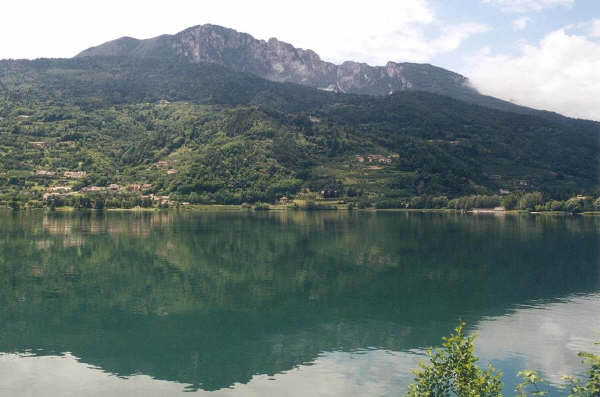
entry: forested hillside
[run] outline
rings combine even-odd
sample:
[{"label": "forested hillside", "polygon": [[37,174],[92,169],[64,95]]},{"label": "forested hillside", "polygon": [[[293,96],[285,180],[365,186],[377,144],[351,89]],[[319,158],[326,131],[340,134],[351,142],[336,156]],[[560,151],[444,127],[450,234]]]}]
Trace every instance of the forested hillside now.
[{"label": "forested hillside", "polygon": [[[309,191],[332,197],[360,197],[373,201],[406,199],[423,195],[454,197],[476,194],[492,195],[541,190],[550,197],[566,198],[574,194],[598,194],[600,128],[598,123],[565,119],[555,121],[534,116],[499,111],[424,92],[403,92],[385,97],[337,94],[287,83],[276,83],[211,64],[193,64],[146,58],[95,57],[66,60],[0,61],[0,202],[17,201],[34,205],[65,194],[123,192],[168,197],[170,202],[227,203],[269,201]],[[65,191],[52,191],[57,187],[66,187]]]}]

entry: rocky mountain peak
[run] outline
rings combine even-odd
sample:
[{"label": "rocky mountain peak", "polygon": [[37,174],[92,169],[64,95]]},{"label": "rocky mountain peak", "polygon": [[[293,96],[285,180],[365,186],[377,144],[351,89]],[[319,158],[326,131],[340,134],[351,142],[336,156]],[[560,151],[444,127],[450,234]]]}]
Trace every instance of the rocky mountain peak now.
[{"label": "rocky mountain peak", "polygon": [[338,65],[322,60],[318,54],[309,49],[301,49],[272,37],[266,41],[257,39],[248,34],[217,25],[206,24],[191,27],[174,35],[166,35],[146,40],[138,40],[126,37],[83,51],[77,56],[109,56],[168,57],[181,59],[194,63],[216,63],[234,70],[254,74],[273,81],[298,83],[321,89],[349,93],[379,95],[385,95],[404,90],[422,90],[460,97],[476,94],[475,90],[469,86],[465,77],[431,65],[389,62],[384,66],[371,66],[365,63],[348,61]]}]

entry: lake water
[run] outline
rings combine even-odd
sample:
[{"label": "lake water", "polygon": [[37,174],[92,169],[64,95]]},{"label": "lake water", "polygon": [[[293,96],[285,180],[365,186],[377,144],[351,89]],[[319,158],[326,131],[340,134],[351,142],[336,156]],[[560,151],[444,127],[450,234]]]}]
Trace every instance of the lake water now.
[{"label": "lake water", "polygon": [[0,213],[0,396],[173,396],[187,392],[216,396],[402,396],[426,347],[439,344],[462,317],[468,324],[468,332],[477,332],[477,352],[483,366],[489,362],[504,372],[505,395],[511,396],[517,370],[538,369],[554,386],[552,395],[561,395],[561,375],[582,372],[577,351],[594,351],[594,340],[600,339],[600,217],[486,216],[402,213],[289,212],[283,213],[172,213]]}]

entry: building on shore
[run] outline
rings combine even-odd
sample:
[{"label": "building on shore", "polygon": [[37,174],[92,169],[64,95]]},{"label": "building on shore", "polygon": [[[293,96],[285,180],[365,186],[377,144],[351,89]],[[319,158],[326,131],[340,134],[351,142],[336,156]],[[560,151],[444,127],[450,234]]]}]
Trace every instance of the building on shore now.
[{"label": "building on shore", "polygon": [[85,171],[65,171],[63,175],[64,175],[65,178],[74,179],[81,179],[86,177],[87,176],[87,172]]}]

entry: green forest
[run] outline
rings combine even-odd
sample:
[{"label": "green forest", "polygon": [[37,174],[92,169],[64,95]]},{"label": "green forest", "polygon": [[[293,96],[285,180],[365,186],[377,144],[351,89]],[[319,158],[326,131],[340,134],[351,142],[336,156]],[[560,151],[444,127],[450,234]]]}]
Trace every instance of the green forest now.
[{"label": "green forest", "polygon": [[14,208],[71,206],[96,209],[206,204],[276,203],[283,197],[313,200],[341,200],[361,208],[487,208],[502,205],[509,209],[560,210],[573,212],[599,210],[600,124],[590,121],[503,112],[425,92],[405,92],[383,97],[337,94],[286,83],[276,83],[211,64],[189,64],[149,58],[88,58],[24,61],[0,60],[0,205]]}]

